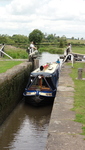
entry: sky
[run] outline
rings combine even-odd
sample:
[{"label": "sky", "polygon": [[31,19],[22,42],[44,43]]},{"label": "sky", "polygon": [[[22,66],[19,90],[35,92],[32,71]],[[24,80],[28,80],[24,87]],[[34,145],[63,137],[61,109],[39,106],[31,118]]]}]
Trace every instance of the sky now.
[{"label": "sky", "polygon": [[44,33],[45,34],[56,34],[56,36],[61,36],[59,37],[65,36],[68,38],[73,38],[71,37],[78,38],[84,38],[85,40],[85,0],[0,0],[0,34],[6,34],[11,36],[15,34],[19,34],[28,36],[34,29],[38,29]]}]

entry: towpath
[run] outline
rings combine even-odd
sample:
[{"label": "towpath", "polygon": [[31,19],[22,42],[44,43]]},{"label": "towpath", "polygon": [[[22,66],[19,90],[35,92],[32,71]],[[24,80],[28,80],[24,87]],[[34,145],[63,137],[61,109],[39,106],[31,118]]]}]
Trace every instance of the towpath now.
[{"label": "towpath", "polygon": [[54,103],[52,112],[49,127],[47,141],[46,145],[45,150],[85,150],[85,136],[84,136],[79,133],[82,133],[82,124],[74,121],[75,117],[75,112],[70,109],[73,108],[74,98],[73,99],[74,93],[74,84],[69,74],[71,71],[71,67],[64,65],[61,70],[61,72],[60,76],[58,89]]}]

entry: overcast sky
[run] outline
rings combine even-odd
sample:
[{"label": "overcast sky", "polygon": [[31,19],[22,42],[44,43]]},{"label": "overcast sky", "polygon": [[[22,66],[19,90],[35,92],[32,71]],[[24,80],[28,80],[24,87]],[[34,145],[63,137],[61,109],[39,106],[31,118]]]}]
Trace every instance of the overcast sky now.
[{"label": "overcast sky", "polygon": [[85,38],[85,0],[0,0],[0,34],[7,34],[13,36],[11,35],[17,34],[26,35],[28,36],[30,32],[31,32],[35,29],[39,29],[40,30],[44,33],[51,34],[56,34],[56,36],[60,36],[60,37],[64,35],[69,38],[73,37],[78,38]]}]

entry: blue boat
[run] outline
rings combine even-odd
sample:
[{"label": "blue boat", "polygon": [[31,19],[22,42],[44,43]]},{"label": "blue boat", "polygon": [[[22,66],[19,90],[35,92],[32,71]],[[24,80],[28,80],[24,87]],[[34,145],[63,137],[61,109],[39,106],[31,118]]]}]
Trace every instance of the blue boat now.
[{"label": "blue boat", "polygon": [[58,63],[54,62],[55,63],[48,63],[43,66],[39,66],[41,67],[37,69],[32,72],[31,72],[28,83],[23,94],[25,98],[25,101],[28,103],[30,103],[36,106],[41,105],[45,103],[49,103],[52,102],[56,94],[58,84],[59,76],[60,65]]}]

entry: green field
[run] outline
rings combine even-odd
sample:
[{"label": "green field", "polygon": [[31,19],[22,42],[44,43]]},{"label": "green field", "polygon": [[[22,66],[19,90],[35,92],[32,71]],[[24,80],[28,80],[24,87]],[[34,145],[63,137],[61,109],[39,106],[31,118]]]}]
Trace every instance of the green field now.
[{"label": "green field", "polygon": [[85,46],[76,46],[74,47],[73,45],[72,50],[72,52],[81,54],[85,54]]},{"label": "green field", "polygon": [[15,66],[16,65],[20,64],[21,63],[23,62],[21,61],[0,61],[0,73],[4,73],[5,72],[9,69]]},{"label": "green field", "polygon": [[76,39],[67,39],[67,43],[78,44],[78,45],[81,44],[85,44],[85,40],[84,39],[80,40]]}]

